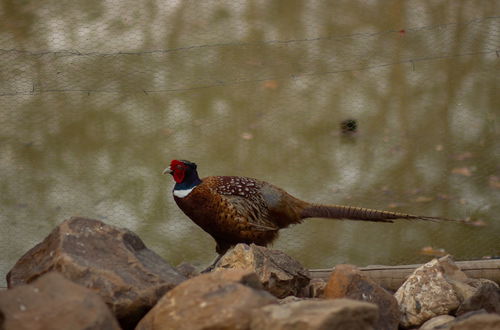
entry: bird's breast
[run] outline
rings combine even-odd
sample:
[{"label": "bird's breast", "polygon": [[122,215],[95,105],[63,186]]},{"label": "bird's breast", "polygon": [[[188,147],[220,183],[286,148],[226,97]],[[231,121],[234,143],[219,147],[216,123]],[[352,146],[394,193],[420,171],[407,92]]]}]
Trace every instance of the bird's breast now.
[{"label": "bird's breast", "polygon": [[190,189],[174,191],[174,200],[182,211],[197,224],[203,227],[206,226],[213,226],[220,206],[220,201],[205,186],[200,185]]}]

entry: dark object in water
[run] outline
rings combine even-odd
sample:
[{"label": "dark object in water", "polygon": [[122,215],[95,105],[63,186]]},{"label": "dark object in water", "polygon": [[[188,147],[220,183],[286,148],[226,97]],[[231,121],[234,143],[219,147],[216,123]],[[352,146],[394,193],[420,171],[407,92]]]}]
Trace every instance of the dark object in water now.
[{"label": "dark object in water", "polygon": [[346,119],[341,122],[341,132],[344,134],[351,134],[356,132],[357,130],[358,124],[356,120],[354,119]]}]

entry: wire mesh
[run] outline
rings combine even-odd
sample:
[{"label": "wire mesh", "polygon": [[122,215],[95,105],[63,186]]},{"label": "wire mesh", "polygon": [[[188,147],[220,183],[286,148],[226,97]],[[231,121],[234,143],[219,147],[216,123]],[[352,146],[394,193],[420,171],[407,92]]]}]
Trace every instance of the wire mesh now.
[{"label": "wire mesh", "polygon": [[[471,220],[476,226],[400,222],[391,225],[312,219],[284,231],[274,245],[310,267],[330,267],[336,263],[385,264],[422,262],[441,249],[461,259],[500,255],[499,193],[500,185],[498,111],[500,16],[499,1],[381,1],[145,1],[25,2],[4,1],[0,3],[0,235],[0,276],[4,276],[23,253],[43,239],[58,223],[73,215],[92,217],[136,231],[151,248],[175,265],[183,261],[207,263],[215,256],[213,240],[182,214],[171,198],[172,181],[160,173],[173,157],[197,162],[202,175],[240,175],[269,181],[302,199],[314,202],[344,204]],[[347,119],[355,120],[359,127],[354,134],[342,134],[341,123]]]}]

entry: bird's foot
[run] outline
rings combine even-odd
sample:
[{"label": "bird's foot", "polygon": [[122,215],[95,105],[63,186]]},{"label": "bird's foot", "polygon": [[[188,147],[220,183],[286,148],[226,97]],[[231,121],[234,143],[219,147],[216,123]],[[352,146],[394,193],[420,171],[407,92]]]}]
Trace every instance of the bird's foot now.
[{"label": "bird's foot", "polygon": [[222,256],[223,255],[219,254],[209,267],[208,267],[202,271],[201,270],[202,275],[204,273],[208,273],[214,270],[215,267],[219,260],[220,260]]}]

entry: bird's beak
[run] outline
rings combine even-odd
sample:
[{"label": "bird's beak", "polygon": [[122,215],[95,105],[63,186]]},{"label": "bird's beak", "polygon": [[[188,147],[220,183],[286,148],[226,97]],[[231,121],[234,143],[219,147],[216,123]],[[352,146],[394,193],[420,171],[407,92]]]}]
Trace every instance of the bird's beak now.
[{"label": "bird's beak", "polygon": [[171,167],[167,167],[162,173],[163,174],[171,174],[174,172],[169,168]]}]

